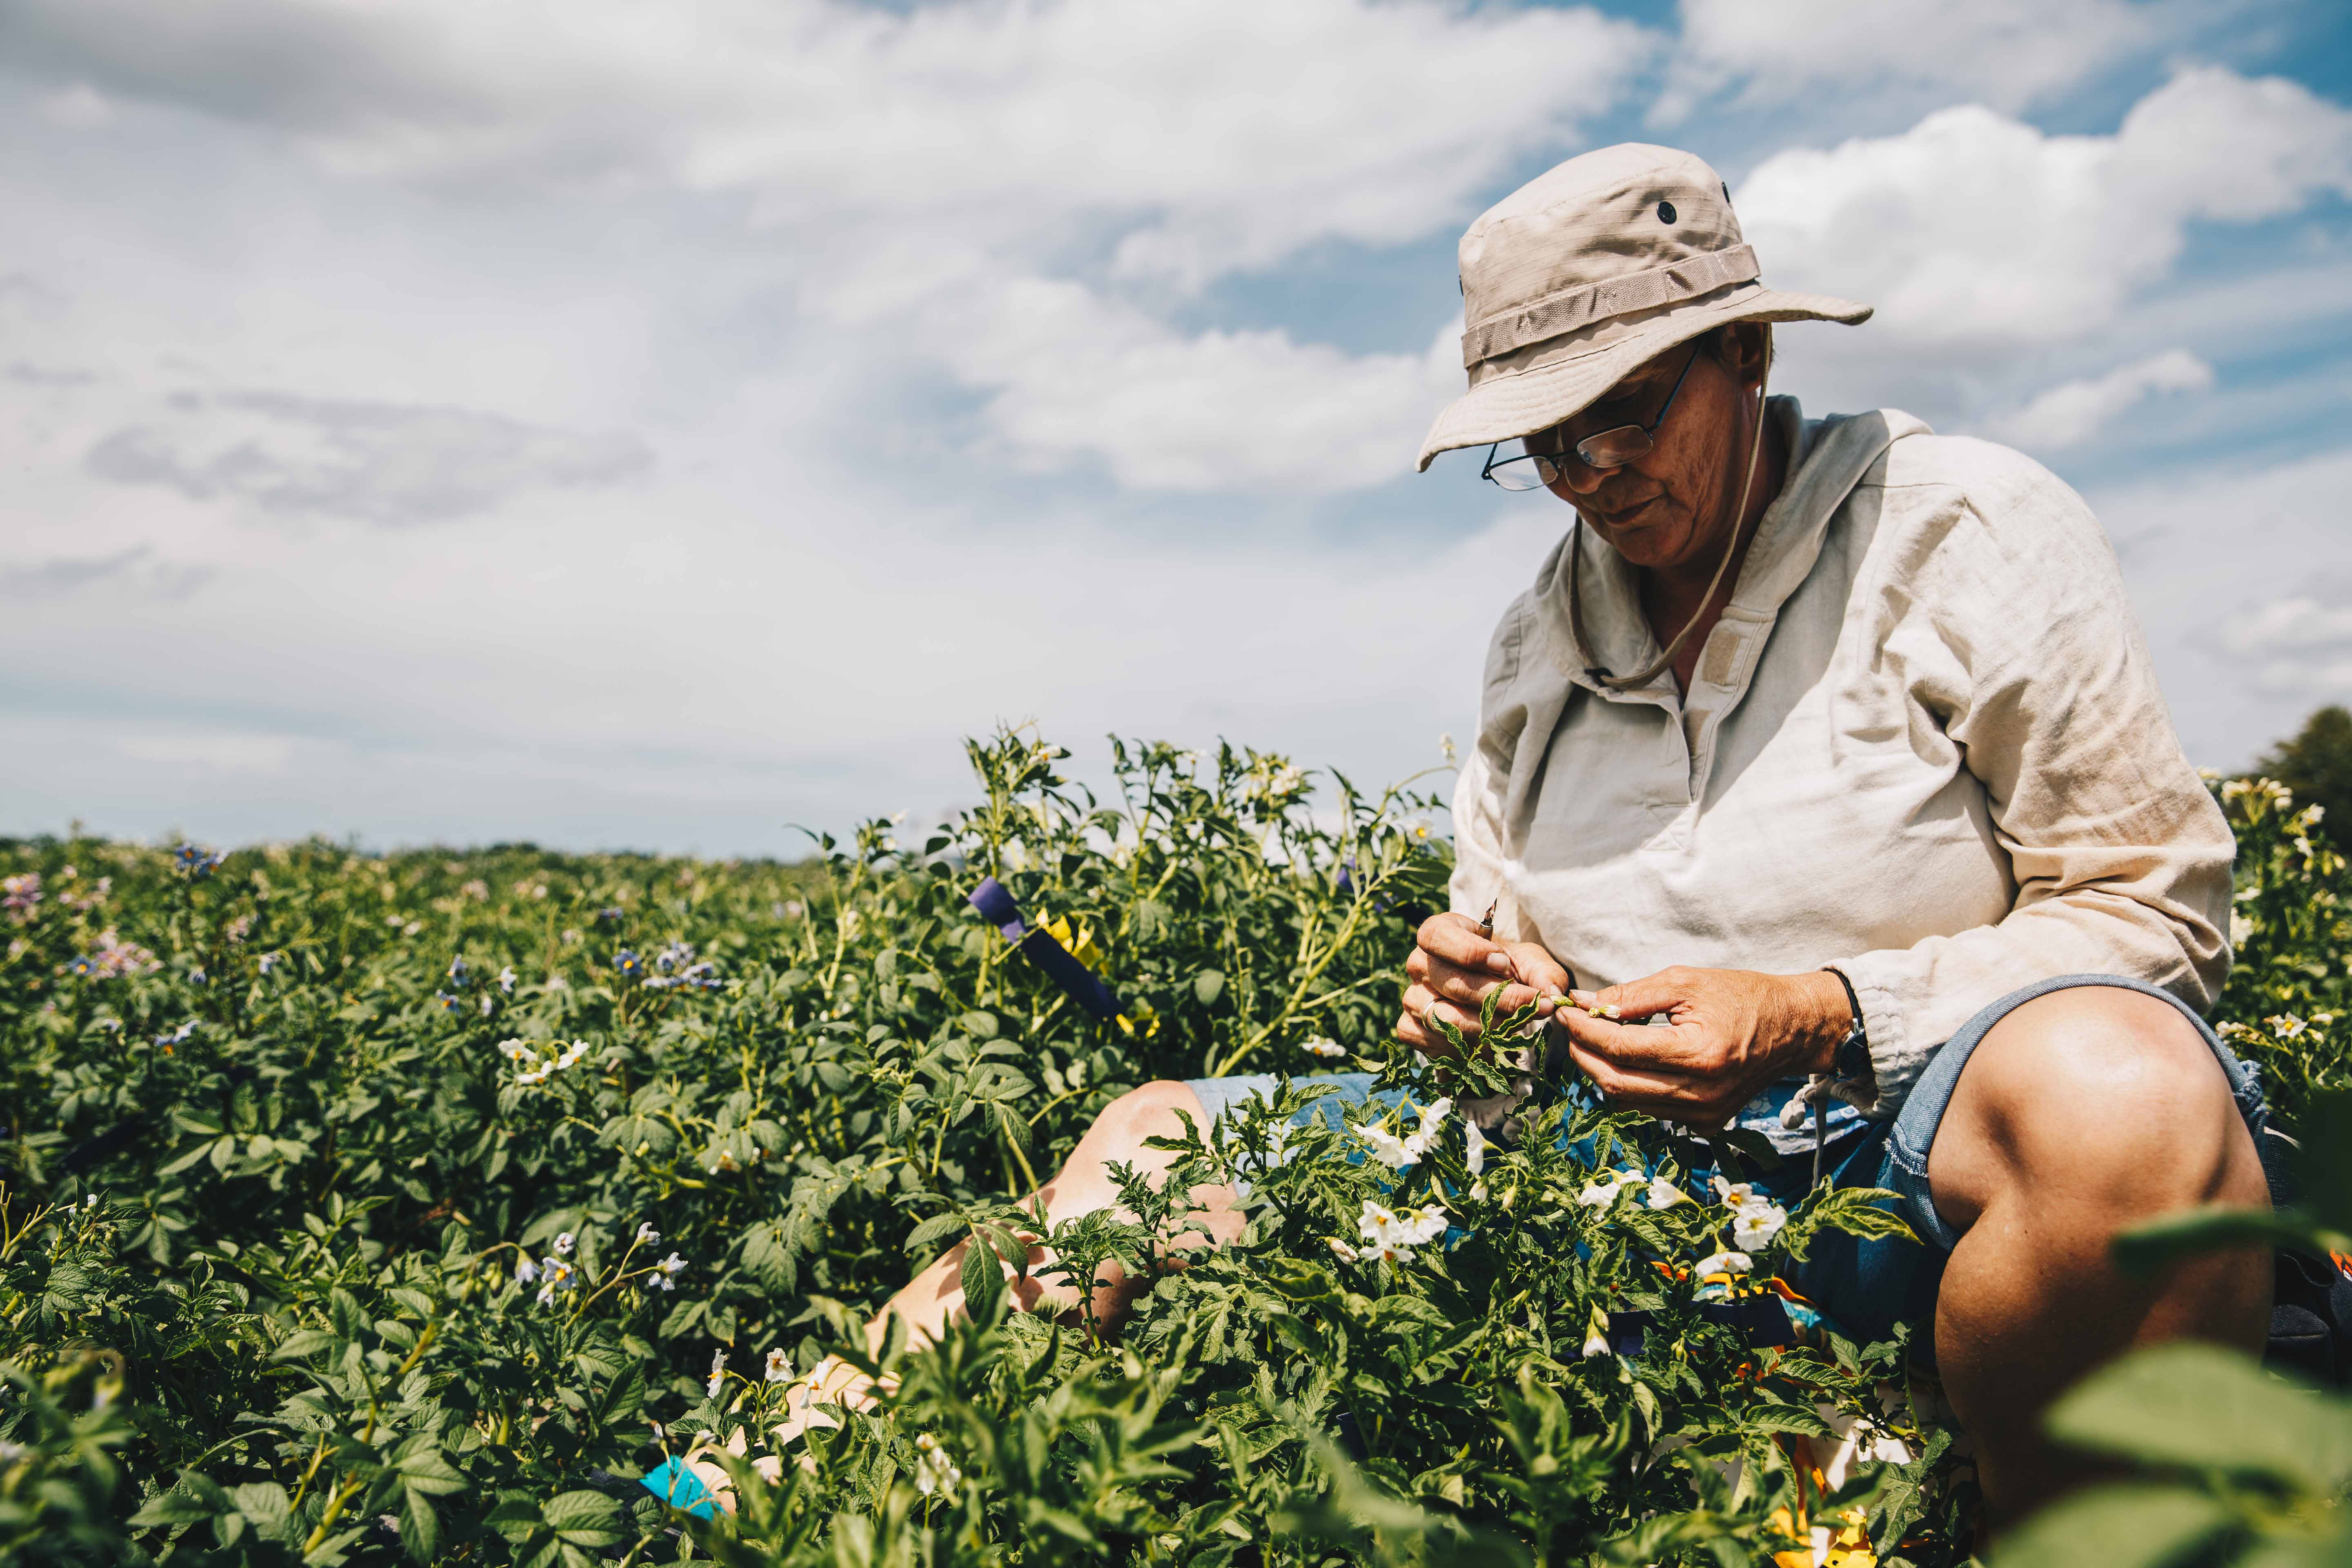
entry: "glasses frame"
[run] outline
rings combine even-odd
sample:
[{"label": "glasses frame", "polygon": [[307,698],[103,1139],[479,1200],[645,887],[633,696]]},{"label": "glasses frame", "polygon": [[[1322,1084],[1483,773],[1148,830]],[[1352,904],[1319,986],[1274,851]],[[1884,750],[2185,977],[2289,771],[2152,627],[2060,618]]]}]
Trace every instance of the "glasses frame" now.
[{"label": "glasses frame", "polygon": [[[1694,345],[1657,416],[1647,425],[1630,423],[1597,432],[1576,442],[1573,448],[1578,460],[1595,469],[1615,469],[1653,450],[1655,434],[1672,412],[1681,388],[1705,342],[1700,339]],[[1534,488],[1548,488],[1559,482],[1564,472],[1558,455],[1528,453],[1496,462],[1499,442],[1491,447],[1480,477],[1507,490],[1513,488],[1496,477],[1498,472],[1522,463],[1530,465],[1541,482]],[[1591,448],[1605,439],[1627,439],[1637,437],[1641,443],[1614,462],[1598,462]]]}]

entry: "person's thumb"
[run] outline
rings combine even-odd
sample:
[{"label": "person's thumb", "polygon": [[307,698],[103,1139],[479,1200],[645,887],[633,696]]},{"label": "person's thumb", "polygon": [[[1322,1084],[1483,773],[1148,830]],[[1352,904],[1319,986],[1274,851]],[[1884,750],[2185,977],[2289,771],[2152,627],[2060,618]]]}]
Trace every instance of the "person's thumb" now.
[{"label": "person's thumb", "polygon": [[1570,984],[1570,976],[1565,966],[1546,949],[1537,942],[1509,943],[1507,950],[1513,959],[1520,980],[1537,990],[1546,998],[1564,994]]},{"label": "person's thumb", "polygon": [[1691,1000],[1686,987],[1658,973],[1594,991],[1574,991],[1569,994],[1573,1005],[1600,1007],[1604,1017],[1612,1015],[1622,1022],[1639,1022],[1653,1015],[1672,1012],[1676,1006]]}]

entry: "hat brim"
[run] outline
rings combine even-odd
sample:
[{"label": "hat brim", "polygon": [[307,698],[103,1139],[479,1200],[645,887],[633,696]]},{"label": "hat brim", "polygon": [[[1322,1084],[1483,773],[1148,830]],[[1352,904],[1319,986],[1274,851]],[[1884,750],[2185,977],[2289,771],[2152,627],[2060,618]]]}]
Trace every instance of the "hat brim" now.
[{"label": "hat brim", "polygon": [[1730,322],[1822,320],[1857,325],[1874,313],[1871,306],[1833,297],[1738,285],[1706,297],[1664,308],[1635,321],[1615,321],[1592,332],[1570,334],[1559,351],[1539,353],[1534,363],[1488,375],[1442,411],[1424,439],[1415,471],[1425,471],[1435,456],[1444,451],[1522,438],[1570,419],[1643,363],[1692,338]]}]

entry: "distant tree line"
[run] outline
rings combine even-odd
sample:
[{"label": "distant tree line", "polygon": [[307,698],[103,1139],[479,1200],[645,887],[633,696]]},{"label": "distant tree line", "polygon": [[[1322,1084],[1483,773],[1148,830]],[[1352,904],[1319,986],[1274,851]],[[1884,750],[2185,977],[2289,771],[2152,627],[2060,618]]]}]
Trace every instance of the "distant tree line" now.
[{"label": "distant tree line", "polygon": [[2283,742],[2257,762],[2254,771],[2290,787],[2298,805],[2318,804],[2326,808],[2322,826],[2338,848],[2352,849],[2352,711],[2332,703],[2315,711],[2294,737]]}]

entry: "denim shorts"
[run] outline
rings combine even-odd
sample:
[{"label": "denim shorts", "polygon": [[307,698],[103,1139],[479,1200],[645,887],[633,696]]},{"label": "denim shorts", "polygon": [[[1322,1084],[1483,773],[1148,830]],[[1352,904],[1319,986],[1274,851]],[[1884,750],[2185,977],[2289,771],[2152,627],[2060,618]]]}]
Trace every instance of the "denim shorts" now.
[{"label": "denim shorts", "polygon": [[[1930,1194],[1927,1163],[1937,1131],[1968,1058],[1987,1033],[2016,1006],[2051,992],[2088,984],[2133,990],[2167,1001],[2195,1026],[2214,1054],[2258,1147],[2269,1118],[2256,1071],[2232,1053],[2200,1016],[2174,995],[2145,982],[2114,975],[2075,974],[2046,979],[2014,992],[1979,1011],[1933,1056],[1893,1119],[1867,1121],[1831,1139],[1822,1153],[1823,1176],[1837,1186],[1885,1188],[1898,1194],[1897,1209],[1925,1244],[1898,1239],[1862,1239],[1829,1231],[1815,1239],[1807,1260],[1788,1263],[1782,1278],[1840,1331],[1863,1342],[1885,1337],[1896,1321],[1930,1324],[1946,1259],[1960,1235],[1937,1214]],[[1301,1112],[1301,1119],[1319,1114],[1336,1131],[1344,1114],[1376,1104],[1391,1108],[1403,1098],[1400,1091],[1373,1092],[1370,1074],[1349,1073],[1293,1079],[1294,1084],[1328,1084],[1335,1089]],[[1212,1121],[1255,1095],[1272,1093],[1277,1081],[1272,1074],[1191,1080]],[[1812,1160],[1793,1155],[1768,1173],[1738,1175],[1785,1206],[1801,1200],[1811,1185]],[[1927,1334],[1916,1343],[1919,1352],[1932,1353]]]}]

